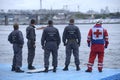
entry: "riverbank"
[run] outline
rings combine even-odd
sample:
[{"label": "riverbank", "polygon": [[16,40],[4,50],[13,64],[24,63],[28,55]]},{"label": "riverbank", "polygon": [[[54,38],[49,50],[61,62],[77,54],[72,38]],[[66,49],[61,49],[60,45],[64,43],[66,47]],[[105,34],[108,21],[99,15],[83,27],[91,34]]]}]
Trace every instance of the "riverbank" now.
[{"label": "riverbank", "polygon": [[[98,19],[75,19],[75,24],[95,24]],[[120,19],[101,19],[104,25],[105,24],[120,24]],[[58,20],[54,19],[53,20],[54,24],[57,25],[64,25],[69,24],[69,20],[59,19],[61,20],[56,19]],[[18,24],[23,25],[30,25],[25,21],[21,22],[23,21],[19,22],[17,22]],[[46,25],[49,23],[46,21],[42,22],[38,22],[40,23],[35,25]],[[12,21],[10,22],[9,20],[8,25],[12,25],[15,23]],[[0,25],[4,25],[5,22],[1,23]]]}]

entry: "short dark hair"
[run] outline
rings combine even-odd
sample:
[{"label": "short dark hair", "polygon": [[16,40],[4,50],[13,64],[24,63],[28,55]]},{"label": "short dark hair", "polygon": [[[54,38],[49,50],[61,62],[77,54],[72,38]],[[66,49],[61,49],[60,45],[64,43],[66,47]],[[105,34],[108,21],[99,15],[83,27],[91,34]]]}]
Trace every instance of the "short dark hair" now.
[{"label": "short dark hair", "polygon": [[49,20],[48,23],[49,25],[53,25],[53,21],[51,20]]},{"label": "short dark hair", "polygon": [[33,19],[31,19],[31,24],[35,24],[35,20]]},{"label": "short dark hair", "polygon": [[74,23],[74,19],[70,19],[69,21],[70,23]]},{"label": "short dark hair", "polygon": [[19,26],[16,22],[13,26],[14,30],[18,30]]}]

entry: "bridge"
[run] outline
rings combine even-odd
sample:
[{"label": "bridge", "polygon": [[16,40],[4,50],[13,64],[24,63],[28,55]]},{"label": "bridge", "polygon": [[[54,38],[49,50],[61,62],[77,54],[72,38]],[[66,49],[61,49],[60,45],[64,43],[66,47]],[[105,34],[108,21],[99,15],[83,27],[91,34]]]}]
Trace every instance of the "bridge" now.
[{"label": "bridge", "polygon": [[36,24],[40,24],[44,23],[48,20],[59,19],[66,19],[71,13],[69,11],[65,10],[54,10],[50,9],[52,10],[40,9],[42,10],[9,10],[9,11],[5,13],[6,12],[0,12],[0,24],[6,25],[15,23],[24,24],[29,24],[29,23],[31,19],[35,19],[36,20]]}]

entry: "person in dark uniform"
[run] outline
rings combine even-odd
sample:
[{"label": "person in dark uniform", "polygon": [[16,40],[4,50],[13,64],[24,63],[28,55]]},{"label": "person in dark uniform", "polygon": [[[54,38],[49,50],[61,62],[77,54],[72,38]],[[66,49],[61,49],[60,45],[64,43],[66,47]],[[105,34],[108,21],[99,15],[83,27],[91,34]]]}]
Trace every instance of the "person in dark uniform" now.
[{"label": "person in dark uniform", "polygon": [[24,72],[24,71],[19,68],[22,67],[22,50],[24,42],[24,40],[22,32],[19,30],[17,29],[19,29],[19,25],[17,23],[13,25],[14,31],[11,32],[8,37],[8,41],[12,44],[13,44],[13,48],[14,52],[13,62],[11,71],[14,71],[19,73]]},{"label": "person in dark uniform", "polygon": [[48,72],[49,66],[49,61],[50,53],[52,53],[52,60],[53,72],[56,72],[56,69],[58,61],[57,59],[58,55],[58,49],[61,41],[60,36],[58,30],[54,27],[53,26],[53,21],[51,20],[48,21],[48,26],[44,29],[41,40],[41,44],[43,49],[44,49],[44,65],[45,69],[44,72]]},{"label": "person in dark uniform", "polygon": [[80,65],[79,56],[79,48],[81,40],[81,35],[80,31],[78,27],[74,25],[74,19],[70,19],[70,21],[68,22],[70,22],[68,26],[65,27],[62,38],[64,45],[65,47],[66,45],[66,55],[65,66],[63,70],[63,71],[67,71],[68,69],[69,63],[70,65],[70,60],[72,52],[73,52],[74,60],[75,58],[76,70],[79,71],[80,70],[79,63]]},{"label": "person in dark uniform", "polygon": [[28,41],[27,43],[28,49],[28,59],[27,57],[28,65],[28,69],[33,70],[31,69],[35,69],[36,68],[32,65],[33,63],[34,58],[35,54],[35,50],[36,46],[35,43],[36,39],[35,26],[34,27],[35,23],[35,21],[36,20],[32,19],[29,26],[26,28],[26,37]]}]

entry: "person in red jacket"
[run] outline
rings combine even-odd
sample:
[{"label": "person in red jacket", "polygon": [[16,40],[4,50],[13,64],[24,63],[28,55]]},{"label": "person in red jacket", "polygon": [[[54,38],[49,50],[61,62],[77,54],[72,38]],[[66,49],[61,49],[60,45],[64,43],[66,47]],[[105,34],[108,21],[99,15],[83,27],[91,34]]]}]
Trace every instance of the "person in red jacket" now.
[{"label": "person in red jacket", "polygon": [[89,56],[89,60],[87,65],[88,69],[87,68],[86,72],[92,72],[92,67],[94,63],[94,61],[97,55],[98,57],[98,71],[101,72],[102,72],[103,64],[104,53],[104,49],[107,48],[109,43],[108,38],[108,34],[107,30],[102,27],[102,21],[100,20],[98,20],[94,26],[94,27],[90,29],[88,34],[87,39],[88,47],[91,47],[90,55]]}]

